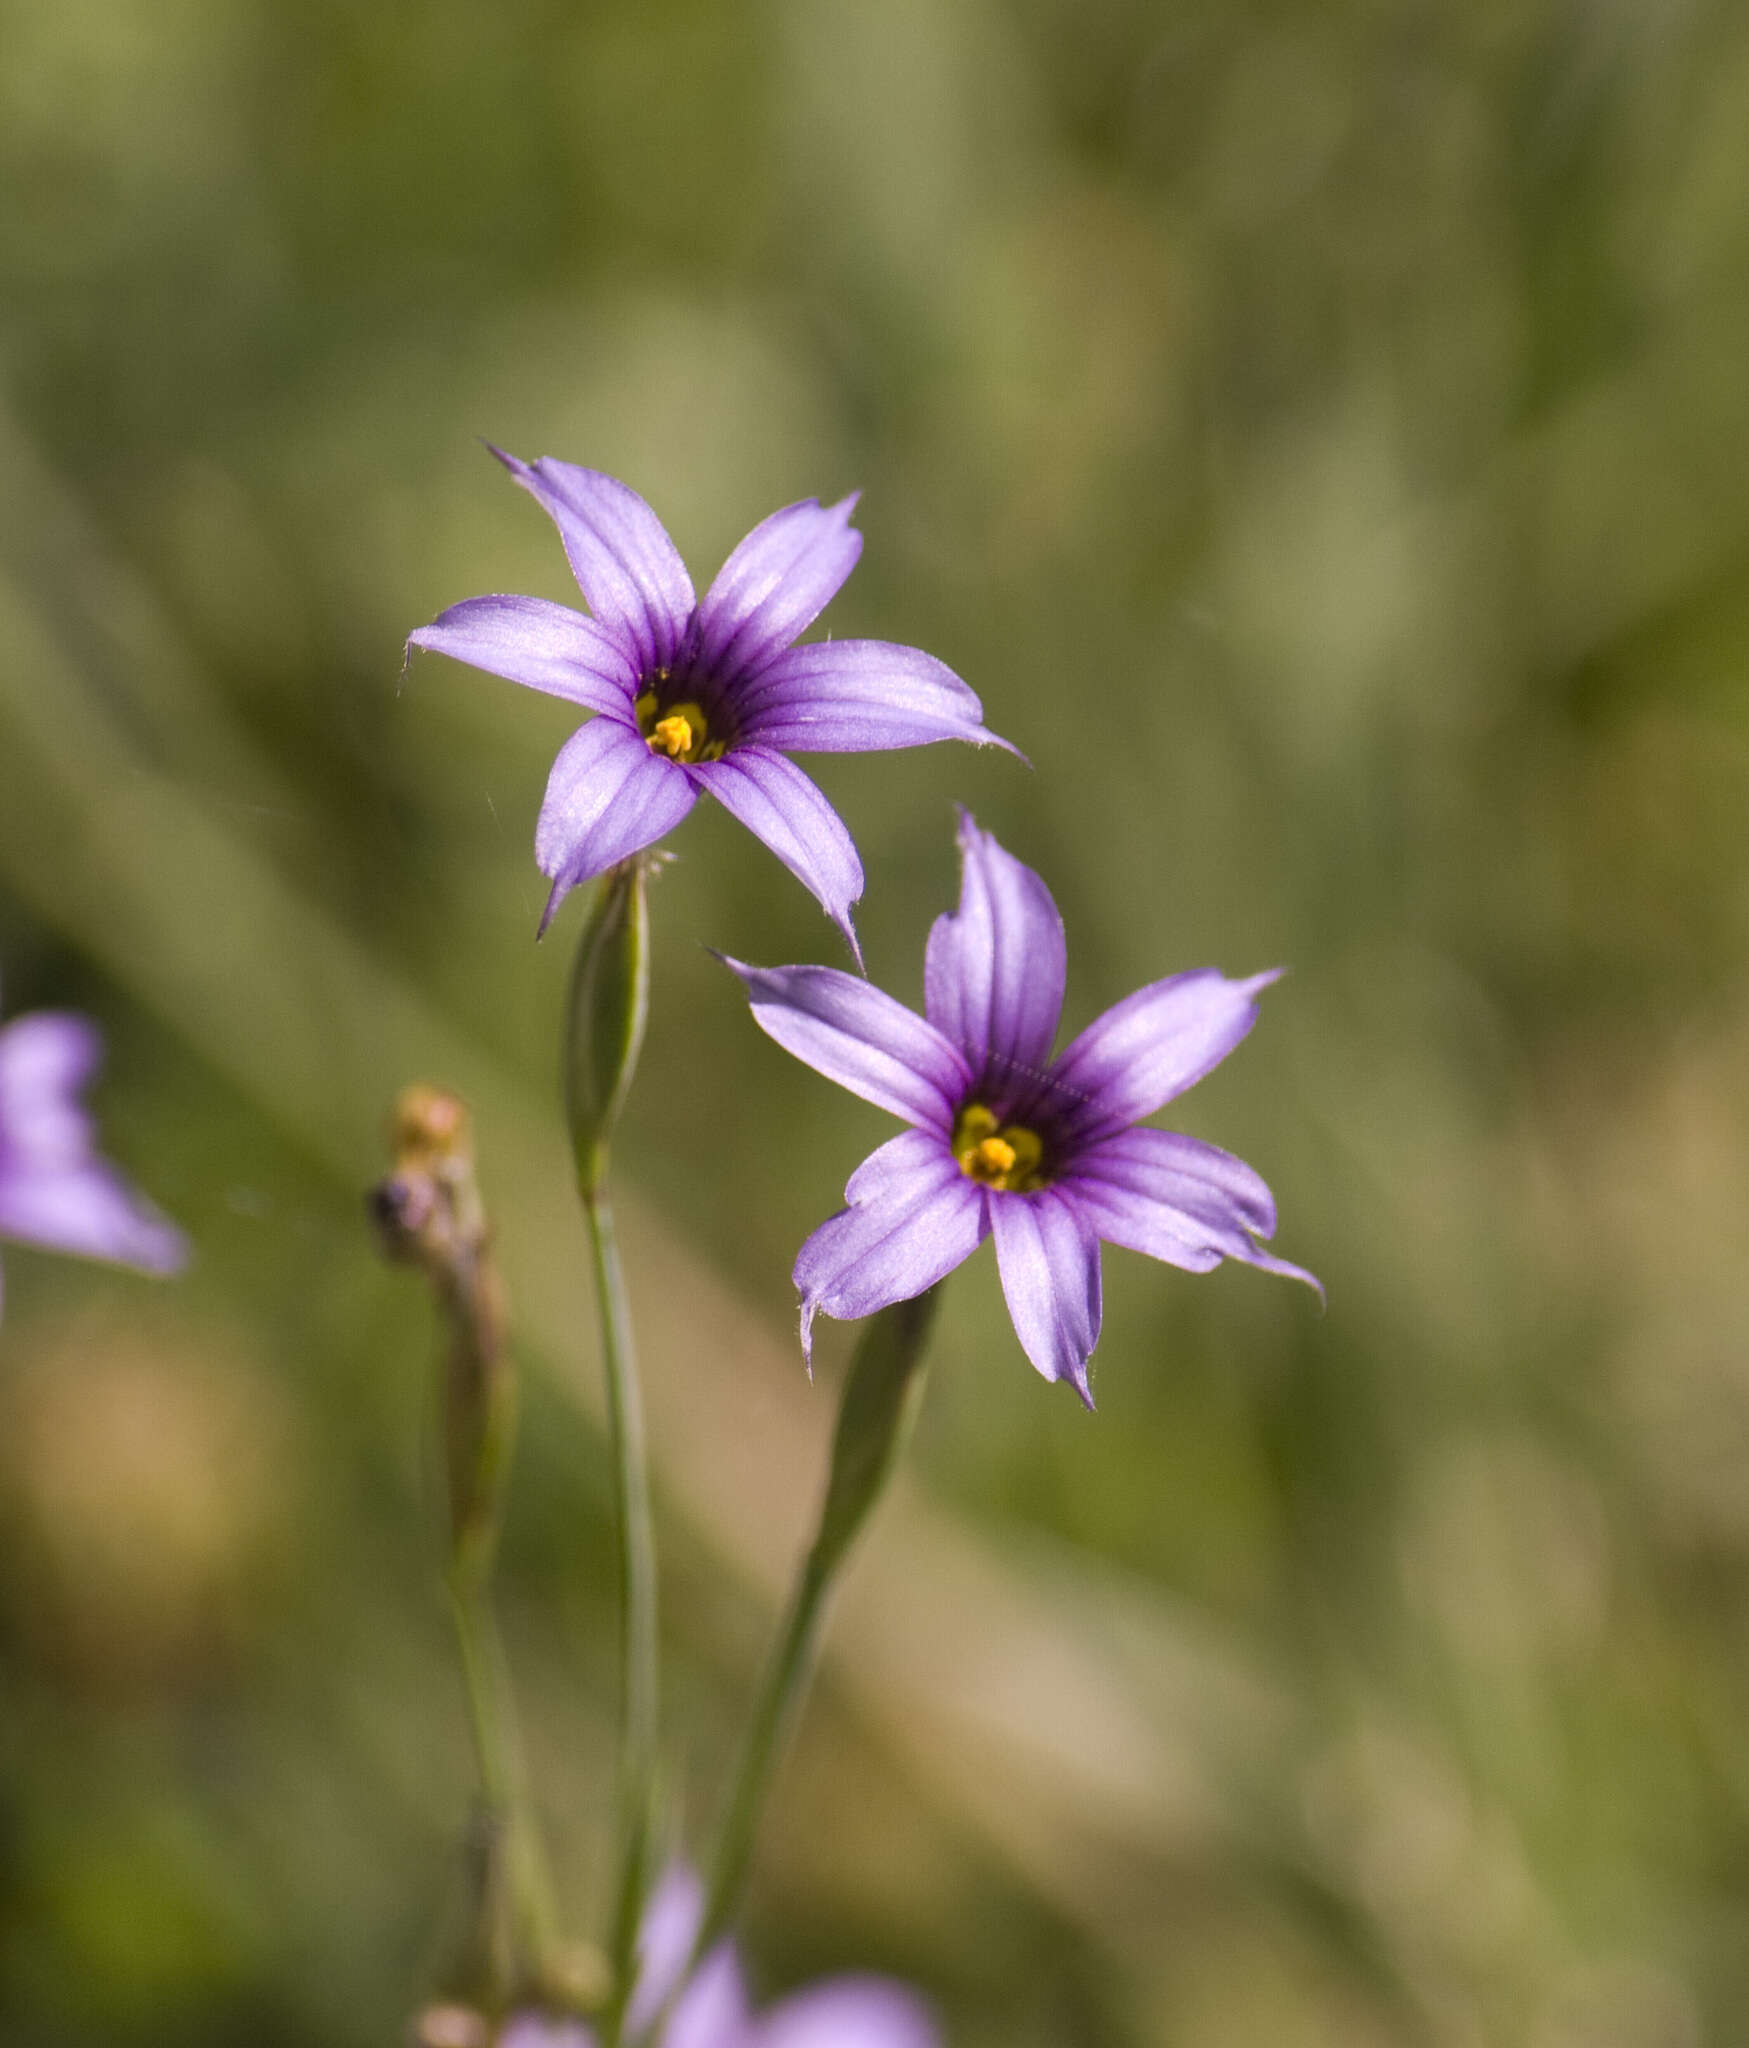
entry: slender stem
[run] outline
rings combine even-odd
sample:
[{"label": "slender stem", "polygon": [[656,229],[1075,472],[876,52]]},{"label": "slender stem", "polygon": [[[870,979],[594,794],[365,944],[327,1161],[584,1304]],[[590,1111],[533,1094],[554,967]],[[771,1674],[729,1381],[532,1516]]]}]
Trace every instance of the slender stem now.
[{"label": "slender stem", "polygon": [[693,1952],[701,1956],[729,1926],[738,1909],[765,1802],[810,1681],[826,1605],[844,1561],[897,1464],[920,1404],[924,1378],[924,1350],[939,1290],[934,1287],[915,1299],[895,1303],[869,1321],[846,1378],[834,1438],[831,1468],[816,1534],[798,1570],[780,1633],[767,1665],[711,1857],[706,1909]]},{"label": "slender stem", "polygon": [[484,1912],[490,1913],[492,1884],[505,1885],[509,1916],[509,1970],[512,1977],[541,1976],[552,1953],[553,1916],[544,1857],[523,1771],[509,1672],[489,1592],[516,1418],[516,1386],[504,1342],[502,1301],[494,1262],[483,1239],[445,1270],[454,1334],[447,1379],[447,1446],[451,1485],[451,1542],[447,1579],[481,1780],[488,1872]]},{"label": "slender stem", "polygon": [[460,1973],[468,1993],[500,2001],[544,1984],[552,1957],[552,1915],[546,1869],[519,1756],[508,1671],[491,1604],[490,1585],[515,1430],[518,1382],[506,1339],[505,1303],[475,1173],[470,1120],[465,1104],[446,1091],[421,1082],[403,1090],[395,1103],[393,1171],[370,1192],[369,1208],[386,1256],[421,1268],[430,1284],[447,1338],[442,1385],[442,1449],[447,1495],[447,1557],[445,1570],[481,1783],[480,1824],[470,1850],[471,1951]]},{"label": "slender stem", "polygon": [[482,1571],[469,1568],[473,1561],[459,1552],[447,1578],[481,1783],[486,1856],[486,1895],[482,1903],[482,1922],[493,1919],[493,1892],[500,1883],[507,1889],[509,1953],[493,1955],[494,1974],[514,1978],[532,1973],[538,1978],[552,1951],[553,1920],[545,1863],[526,1791],[506,1662]]},{"label": "slender stem", "polygon": [[834,1575],[811,1549],[799,1570],[746,1735],[730,1798],[721,1820],[710,1877],[707,1911],[696,1946],[701,1955],[729,1925],[739,1904],[765,1801],[811,1679],[826,1601]]},{"label": "slender stem", "polygon": [[630,1991],[638,1925],[649,1883],[657,1754],[658,1654],[656,1562],[641,1401],[628,1302],[609,1200],[600,1182],[582,1190],[594,1261],[614,1465],[616,1516],[619,1535],[621,1686],[620,1690],[619,1878],[610,1948],[615,1988],[608,2033],[613,2040]]}]

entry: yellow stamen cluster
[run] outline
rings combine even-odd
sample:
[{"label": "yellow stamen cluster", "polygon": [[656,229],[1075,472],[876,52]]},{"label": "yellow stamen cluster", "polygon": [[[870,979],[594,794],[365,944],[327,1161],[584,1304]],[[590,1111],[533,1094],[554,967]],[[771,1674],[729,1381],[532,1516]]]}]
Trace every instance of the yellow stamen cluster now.
[{"label": "yellow stamen cluster", "polygon": [[1002,1124],[988,1107],[973,1102],[962,1109],[956,1121],[950,1145],[962,1173],[968,1178],[997,1190],[1028,1192],[1045,1185],[1048,1177],[1043,1170],[1043,1145],[1037,1134],[1025,1125]]},{"label": "yellow stamen cluster", "polygon": [[693,730],[685,715],[676,713],[656,721],[647,742],[653,750],[661,749],[673,760],[690,753],[694,740]]},{"label": "yellow stamen cluster", "polygon": [[[708,719],[701,705],[693,699],[664,706],[655,687],[640,693],[634,706],[640,730],[651,750],[681,763],[718,760],[726,750],[725,741],[710,738]],[[658,683],[667,683],[666,671],[656,678]]]}]

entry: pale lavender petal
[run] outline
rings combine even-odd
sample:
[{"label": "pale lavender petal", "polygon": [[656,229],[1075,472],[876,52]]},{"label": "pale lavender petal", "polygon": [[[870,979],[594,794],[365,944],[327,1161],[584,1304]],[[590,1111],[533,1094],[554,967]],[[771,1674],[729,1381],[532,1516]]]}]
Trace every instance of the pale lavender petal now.
[{"label": "pale lavender petal", "polygon": [[1029,1361],[1049,1380],[1069,1379],[1089,1407],[1093,1406],[1086,1364],[1097,1340],[1101,1317],[1100,1242],[1070,1202],[1049,1188],[1036,1194],[992,1193],[989,1204],[1001,1280],[1015,1329]]},{"label": "pale lavender petal", "polygon": [[871,984],[839,970],[809,965],[760,970],[721,955],[746,986],[756,1023],[779,1044],[829,1079],[911,1123],[935,1130],[945,1139],[971,1077],[962,1056],[935,1028]]},{"label": "pale lavender petal", "polygon": [[681,1862],[669,1866],[646,1902],[638,1931],[636,1985],[626,2010],[624,2032],[633,2041],[652,2023],[678,1985],[698,1934],[704,1911],[704,1887],[696,1872]]},{"label": "pale lavender petal", "polygon": [[1066,1116],[1067,1128],[1087,1140],[1137,1122],[1191,1086],[1231,1052],[1257,1021],[1256,995],[1279,976],[1279,969],[1234,982],[1212,969],[1193,970],[1151,984],[1118,1003],[1087,1027],[1058,1058],[1051,1072],[1053,1088],[1075,1104]]},{"label": "pale lavender petal", "polygon": [[1250,1233],[1266,1238],[1274,1235],[1277,1211],[1269,1189],[1254,1168],[1212,1144],[1178,1133],[1137,1126],[1076,1151],[1069,1169],[1075,1179],[1097,1181],[1171,1207],[1188,1217],[1234,1236]]},{"label": "pale lavender petal", "polygon": [[[985,1192],[961,1174],[946,1146],[936,1142],[931,1163],[893,1166],[879,1192],[873,1191],[815,1229],[799,1251],[792,1276],[802,1296],[801,1336],[805,1358],[811,1354],[812,1319],[819,1311],[844,1321],[868,1315],[894,1302],[918,1296],[969,1257],[988,1230]],[[865,1170],[893,1148],[884,1147],[865,1164]]]},{"label": "pale lavender petal", "polygon": [[641,672],[671,665],[682,643],[695,603],[692,583],[678,551],[655,513],[635,491],[609,475],[546,457],[530,465],[495,448],[491,450],[558,526],[574,576],[598,622],[618,639],[623,637]]},{"label": "pale lavender petal", "polygon": [[877,641],[831,640],[790,648],[776,657],[757,679],[734,693],[742,736],[791,752],[860,752],[909,747],[950,739],[1013,748],[984,728],[979,698],[950,669],[921,650]]},{"label": "pale lavender petal", "polygon": [[863,891],[863,870],[853,842],[833,807],[804,771],[783,756],[760,746],[737,746],[719,760],[694,765],[687,771],[775,854],[815,896],[843,932],[860,967],[862,958],[849,913]]},{"label": "pale lavender petal", "polygon": [[725,1939],[701,1963],[676,2004],[661,2037],[661,2048],[753,2048],[755,2038],[746,1990],[733,1944]]},{"label": "pale lavender petal", "polygon": [[764,520],[737,546],[697,608],[701,659],[720,677],[754,677],[810,624],[843,584],[859,557],[863,539],[848,523],[857,499],[855,493],[826,509],[815,498],[788,506]]},{"label": "pale lavender petal", "polygon": [[1304,1282],[1323,1294],[1315,1276],[1262,1250],[1253,1239],[1274,1234],[1275,1206],[1266,1185],[1250,1166],[1215,1147],[1177,1133],[1135,1127],[1078,1151],[1059,1191],[1102,1239],[1139,1251],[1189,1271],[1207,1271],[1225,1256]]},{"label": "pale lavender petal", "polygon": [[939,2048],[940,2036],[925,2004],[904,1986],[875,1976],[838,1978],[788,1997],[762,2015],[753,2037],[757,2048]]},{"label": "pale lavender petal", "polygon": [[591,2029],[575,2018],[556,2018],[543,2013],[526,2011],[510,2016],[496,2038],[495,2048],[596,2048],[597,2037]]},{"label": "pale lavender petal", "polygon": [[1043,1081],[1059,1020],[1066,979],[1066,945],[1062,921],[1048,889],[1036,873],[1011,856],[962,809],[958,826],[963,882],[958,912],[936,919],[928,941],[925,972],[926,1012],[931,1022],[961,1048],[981,1085],[1011,1101],[1028,1081]]},{"label": "pale lavender petal", "polygon": [[636,695],[639,677],[629,649],[592,620],[564,606],[527,596],[493,595],[469,599],[449,608],[433,623],[410,634],[407,645],[433,651],[592,710],[626,711]]},{"label": "pale lavender petal", "polygon": [[20,1018],[0,1030],[0,1158],[46,1166],[82,1161],[91,1150],[93,1121],[75,1098],[102,1062],[102,1037],[88,1019],[72,1013],[41,1011]]},{"label": "pale lavender petal", "polygon": [[550,775],[536,831],[536,863],[554,882],[541,927],[543,931],[569,890],[658,840],[685,818],[697,797],[684,769],[650,749],[634,727],[604,715],[588,722],[559,750]]},{"label": "pale lavender petal", "polygon": [[62,1252],[120,1263],[163,1274],[177,1270],[186,1262],[188,1247],[180,1231],[132,1190],[118,1173],[100,1159],[90,1158],[72,1165],[39,1165],[0,1161],[0,1234]]},{"label": "pale lavender petal", "polygon": [[1311,1288],[1318,1296],[1321,1304],[1325,1301],[1325,1290],[1320,1280],[1310,1271],[1266,1251],[1261,1247],[1254,1244],[1237,1256],[1259,1269],[1277,1276],[1297,1280]]},{"label": "pale lavender petal", "polygon": [[845,1200],[852,1205],[877,1200],[908,1185],[923,1191],[934,1187],[948,1164],[959,1171],[940,1129],[914,1127],[883,1143],[856,1168],[845,1188]]}]

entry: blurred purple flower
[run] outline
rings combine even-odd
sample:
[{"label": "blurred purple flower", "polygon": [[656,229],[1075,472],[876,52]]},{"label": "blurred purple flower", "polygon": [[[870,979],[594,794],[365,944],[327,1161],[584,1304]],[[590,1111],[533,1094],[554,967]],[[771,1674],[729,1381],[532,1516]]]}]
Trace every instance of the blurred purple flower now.
[{"label": "blurred purple flower", "polygon": [[101,1061],[101,1040],[90,1021],[70,1013],[41,1012],[21,1017],[0,1031],[0,1235],[62,1251],[167,1273],[183,1265],[187,1246],[180,1232],[142,1200],[94,1150],[92,1122],[76,1098]]},{"label": "blurred purple flower", "polygon": [[1255,1023],[1255,997],[1281,970],[1234,982],[1207,968],[1149,984],[1107,1011],[1052,1061],[1067,972],[1063,924],[1045,884],[961,812],[962,891],[958,913],[937,919],[926,950],[924,1019],[865,982],[827,967],[761,969],[728,962],[743,979],[760,1027],[814,1069],[914,1126],[873,1153],[848,1181],[846,1207],[807,1238],[795,1265],[806,1353],[816,1312],[856,1319],[932,1286],[993,1233],[1003,1287],[1021,1347],[1047,1380],[1068,1379],[1091,1407],[1087,1365],[1101,1322],[1101,1239],[1197,1272],[1230,1257],[1319,1286],[1313,1276],[1264,1252],[1254,1240],[1273,1235],[1276,1210],[1267,1186],[1248,1165],[1202,1141],[1138,1124],[1218,1065]]},{"label": "blurred purple flower", "polygon": [[537,863],[553,882],[541,930],[570,889],[659,840],[688,814],[701,791],[710,793],[770,848],[821,902],[857,950],[849,909],[863,891],[862,865],[842,821],[814,783],[785,757],[790,752],[858,752],[914,746],[948,738],[1007,745],[983,728],[978,698],[950,669],[917,649],[862,639],[792,646],[844,583],[861,552],[861,536],[849,523],[855,496],[826,508],[808,499],[771,514],[737,546],[701,602],[670,536],[642,498],[611,476],[547,458],[529,464],[492,450],[552,518],[593,618],[546,600],[501,594],[465,600],[410,636],[408,646],[434,650],[598,713],[559,750],[535,834]]},{"label": "blurred purple flower", "polygon": [[[670,1869],[649,1901],[640,1933],[638,1984],[626,2013],[623,2035],[628,2044],[648,2043],[650,2048],[939,2048],[939,2035],[917,1995],[892,1980],[866,1975],[839,1976],[798,1992],[754,2015],[733,1943],[724,1939],[680,1986],[703,1914],[703,1888],[694,1872],[681,1865]],[[497,2048],[595,2048],[595,2035],[580,2022],[525,2013],[511,2017],[498,2037]],[[666,2022],[652,2034],[666,2007]]]}]

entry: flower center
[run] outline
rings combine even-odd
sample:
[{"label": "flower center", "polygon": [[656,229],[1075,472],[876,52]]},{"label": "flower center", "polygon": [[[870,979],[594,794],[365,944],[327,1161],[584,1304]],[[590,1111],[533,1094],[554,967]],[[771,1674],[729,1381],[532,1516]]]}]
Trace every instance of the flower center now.
[{"label": "flower center", "polygon": [[1048,1177],[1043,1168],[1043,1145],[1037,1133],[1021,1124],[1001,1124],[993,1111],[979,1103],[969,1103],[958,1113],[950,1145],[962,1173],[969,1179],[1001,1191],[1028,1192],[1046,1185]]},{"label": "flower center", "polygon": [[718,760],[727,749],[724,738],[711,739],[706,712],[695,699],[665,702],[670,673],[663,669],[650,679],[650,685],[635,700],[634,708],[640,731],[650,749],[680,763]]}]

